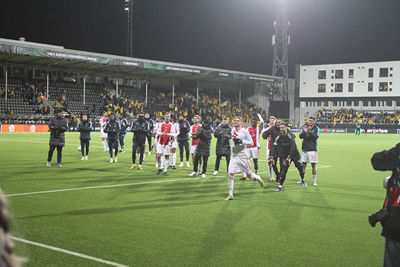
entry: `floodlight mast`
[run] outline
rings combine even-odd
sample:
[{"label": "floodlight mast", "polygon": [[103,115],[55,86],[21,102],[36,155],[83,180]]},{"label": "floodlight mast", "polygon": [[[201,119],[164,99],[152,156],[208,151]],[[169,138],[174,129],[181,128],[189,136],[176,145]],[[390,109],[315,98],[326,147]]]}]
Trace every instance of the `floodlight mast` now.
[{"label": "floodlight mast", "polygon": [[133,57],[133,0],[124,0],[124,10],[127,11],[127,54],[125,54],[129,57]]},{"label": "floodlight mast", "polygon": [[273,60],[273,71],[272,75],[282,77],[282,86],[278,90],[274,90],[273,96],[274,100],[279,100],[288,101],[288,47],[290,44],[290,37],[288,34],[288,28],[290,24],[287,18],[287,0],[277,0],[277,17],[274,23],[275,33],[272,38],[272,45],[274,49]]}]

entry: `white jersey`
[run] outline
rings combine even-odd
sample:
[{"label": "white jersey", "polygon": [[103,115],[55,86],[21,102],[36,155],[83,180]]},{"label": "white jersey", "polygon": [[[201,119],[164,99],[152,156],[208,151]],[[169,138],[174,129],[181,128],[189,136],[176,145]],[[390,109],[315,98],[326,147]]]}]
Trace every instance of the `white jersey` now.
[{"label": "white jersey", "polygon": [[157,131],[158,133],[158,128],[159,128],[161,124],[160,122],[156,122],[154,125],[153,134],[155,131],[155,144],[157,144],[158,140],[158,136]]},{"label": "white jersey", "polygon": [[241,140],[242,142],[241,144],[235,145],[233,143],[232,156],[233,157],[247,157],[246,148],[246,146],[250,146],[253,145],[253,141],[247,129],[241,128],[240,130],[236,130],[236,128],[232,128],[232,139],[236,138]]},{"label": "white jersey", "polygon": [[104,133],[104,127],[108,120],[106,119],[108,118],[103,117],[102,118],[101,117],[99,121],[100,127],[100,134],[101,138],[107,138],[107,133]]}]

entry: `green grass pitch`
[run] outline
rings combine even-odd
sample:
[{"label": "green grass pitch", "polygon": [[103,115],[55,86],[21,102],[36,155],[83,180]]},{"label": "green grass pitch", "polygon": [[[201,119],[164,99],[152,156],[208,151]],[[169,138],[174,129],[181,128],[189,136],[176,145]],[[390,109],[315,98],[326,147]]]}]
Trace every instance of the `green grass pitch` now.
[{"label": "green grass pitch", "polygon": [[[147,156],[143,171],[130,171],[132,134],[128,133],[126,137],[127,152],[118,155],[119,163],[109,164],[108,152],[103,151],[99,133],[92,133],[89,161],[80,161],[80,153],[77,149],[80,136],[76,133],[66,133],[66,146],[63,153],[63,169],[58,169],[55,164],[56,152],[53,158],[53,167],[45,168],[48,147],[49,133],[1,133],[0,138],[1,151],[0,156],[1,167],[0,186],[7,195],[11,194],[73,188],[94,187],[90,189],[8,196],[12,218],[12,236],[72,251],[129,266],[381,266],[383,261],[384,238],[380,236],[381,227],[371,228],[368,223],[367,216],[381,207],[385,196],[382,181],[389,173],[373,171],[369,161],[374,152],[393,147],[399,140],[399,135],[383,135],[321,134],[319,141],[318,187],[310,187],[312,179],[310,169],[306,172],[307,189],[295,184],[299,176],[293,165],[288,174],[283,193],[273,192],[277,185],[267,181],[265,154],[265,142],[261,150],[261,175],[266,183],[263,189],[254,181],[239,181],[239,175],[235,179],[235,201],[223,201],[227,194],[226,162],[222,160],[222,169],[217,177],[212,176],[215,158],[210,158],[207,179],[187,177],[192,169],[184,168],[169,171],[168,177],[156,175],[154,155]],[[28,259],[26,266],[102,266],[103,264],[90,260],[15,241],[17,254]],[[119,185],[114,187],[96,188],[104,185]],[[300,149],[302,141],[296,138]],[[212,146],[214,152],[215,146],[214,140]]]}]

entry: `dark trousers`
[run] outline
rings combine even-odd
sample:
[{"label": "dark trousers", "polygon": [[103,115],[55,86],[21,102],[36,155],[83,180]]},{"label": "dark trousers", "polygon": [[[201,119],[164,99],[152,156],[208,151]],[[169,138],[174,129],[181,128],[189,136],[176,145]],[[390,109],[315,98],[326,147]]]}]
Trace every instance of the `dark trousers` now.
[{"label": "dark trousers", "polygon": [[360,135],[361,131],[361,129],[360,128],[356,128],[356,135]]},{"label": "dark trousers", "polygon": [[50,145],[50,148],[48,154],[48,160],[46,161],[51,162],[52,160],[53,153],[55,149],[56,147],[57,149],[57,163],[60,164],[61,164],[62,158],[62,148],[63,148],[62,146],[58,146]]},{"label": "dark trousers", "polygon": [[85,150],[85,146],[86,148],[86,156],[88,156],[89,152],[89,144],[90,140],[80,140],[81,148],[81,153],[83,158],[85,154],[84,152]]},{"label": "dark trousers", "polygon": [[275,164],[272,165],[272,167],[276,177],[278,177],[275,179],[278,179],[280,175],[280,173],[277,166],[278,158],[279,157],[273,157],[273,159],[275,163]]},{"label": "dark trousers", "polygon": [[284,158],[279,158],[280,163],[280,167],[279,184],[282,186],[286,178],[287,172],[290,166],[291,162],[293,162],[298,170],[302,179],[304,178],[304,174],[303,167],[299,160],[293,160],[288,164],[286,163],[286,159]]},{"label": "dark trousers", "polygon": [[178,141],[179,145],[180,159],[181,162],[183,162],[184,150],[185,148],[186,156],[186,160],[188,163],[189,159],[190,152],[189,149],[189,141],[187,140],[183,141]]},{"label": "dark trousers", "polygon": [[230,161],[230,156],[226,156],[218,155],[217,156],[215,164],[215,171],[218,171],[220,166],[220,162],[223,156],[224,157],[226,158],[227,166],[227,170],[228,172],[228,168]]},{"label": "dark trousers", "polygon": [[118,139],[113,140],[107,139],[109,148],[110,159],[111,158],[113,157],[113,149],[115,152],[115,157],[117,156],[118,152],[118,148],[119,144]]},{"label": "dark trousers", "polygon": [[202,174],[206,174],[208,158],[210,157],[206,156],[208,157],[201,156],[196,154],[195,157],[194,166],[193,170],[194,172],[198,172],[198,168],[199,162],[202,157],[203,160],[203,167]]},{"label": "dark trousers", "polygon": [[139,149],[139,154],[140,152],[139,161],[139,165],[142,165],[144,152],[145,147],[145,143],[144,142],[140,143],[135,140],[133,140],[132,158],[132,163],[135,164],[136,160],[136,154],[138,147]]},{"label": "dark trousers", "polygon": [[121,133],[119,137],[119,142],[122,150],[123,148],[124,150],[124,140],[126,133],[127,132],[122,132],[124,133]]},{"label": "dark trousers", "polygon": [[384,267],[391,267],[400,266],[400,242],[392,240],[386,237],[385,236],[385,241],[384,260]]},{"label": "dark trousers", "polygon": [[149,149],[150,152],[152,149],[152,136],[150,133],[147,137],[147,138]]}]

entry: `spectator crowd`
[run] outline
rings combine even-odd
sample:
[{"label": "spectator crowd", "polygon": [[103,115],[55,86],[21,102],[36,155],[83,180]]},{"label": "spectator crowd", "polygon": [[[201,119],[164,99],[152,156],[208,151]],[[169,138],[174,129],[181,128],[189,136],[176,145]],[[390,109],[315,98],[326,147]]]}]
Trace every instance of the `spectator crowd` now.
[{"label": "spectator crowd", "polygon": [[328,110],[321,108],[318,112],[317,117],[317,121],[322,122],[331,122],[335,124],[352,123],[359,123],[370,124],[379,123],[398,124],[400,121],[400,111],[390,111],[392,112],[384,111],[359,111],[352,109],[336,109]]}]

